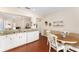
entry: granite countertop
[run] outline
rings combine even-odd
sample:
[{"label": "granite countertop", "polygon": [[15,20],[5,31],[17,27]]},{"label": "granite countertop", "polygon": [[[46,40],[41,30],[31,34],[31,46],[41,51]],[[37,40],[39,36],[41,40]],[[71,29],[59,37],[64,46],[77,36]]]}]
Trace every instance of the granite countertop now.
[{"label": "granite countertop", "polygon": [[39,31],[36,29],[22,29],[18,30],[8,30],[0,31],[0,36],[12,34],[24,32],[28,32],[35,31]]}]

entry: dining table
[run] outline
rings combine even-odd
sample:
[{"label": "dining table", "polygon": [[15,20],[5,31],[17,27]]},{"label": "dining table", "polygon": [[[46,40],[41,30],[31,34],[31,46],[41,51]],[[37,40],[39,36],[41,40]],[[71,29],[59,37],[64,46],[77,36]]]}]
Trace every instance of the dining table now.
[{"label": "dining table", "polygon": [[68,51],[67,50],[66,44],[74,44],[78,42],[79,42],[79,38],[78,38],[74,36],[67,35],[64,37],[60,34],[51,33],[54,34],[58,37],[57,40],[57,41],[61,42],[64,46],[64,52]]},{"label": "dining table", "polygon": [[58,37],[58,41],[60,41],[66,43],[77,43],[79,40],[79,38],[78,38],[74,36],[65,35],[67,36],[63,37],[63,36],[59,34],[54,34]]}]

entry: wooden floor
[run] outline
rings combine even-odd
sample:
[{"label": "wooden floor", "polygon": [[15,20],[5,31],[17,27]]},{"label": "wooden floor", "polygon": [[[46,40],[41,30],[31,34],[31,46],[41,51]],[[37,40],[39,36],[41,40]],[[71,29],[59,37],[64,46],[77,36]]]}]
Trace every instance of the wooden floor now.
[{"label": "wooden floor", "polygon": [[[43,36],[40,36],[40,39],[34,42],[27,44],[21,46],[7,51],[5,52],[48,52],[48,47],[46,43],[47,43],[47,38]],[[52,49],[53,52],[56,52],[54,51],[56,50]]]}]

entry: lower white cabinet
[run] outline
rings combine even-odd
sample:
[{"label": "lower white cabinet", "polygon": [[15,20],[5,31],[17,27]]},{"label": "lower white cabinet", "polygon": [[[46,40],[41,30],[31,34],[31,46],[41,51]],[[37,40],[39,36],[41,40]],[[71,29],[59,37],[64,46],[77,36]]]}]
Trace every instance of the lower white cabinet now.
[{"label": "lower white cabinet", "polygon": [[12,43],[14,43],[12,39],[13,39],[13,35],[3,35],[5,36],[0,36],[0,51],[5,51],[15,46],[13,46],[14,44]]},{"label": "lower white cabinet", "polygon": [[34,40],[38,40],[39,38],[39,31],[35,31],[34,34]]},{"label": "lower white cabinet", "polygon": [[4,41],[4,50],[6,50],[10,48],[11,48],[12,43],[11,38],[10,36],[12,35],[6,35]]},{"label": "lower white cabinet", "polygon": [[39,31],[35,31],[33,32],[28,32],[28,41],[27,42],[29,43],[39,39]]},{"label": "lower white cabinet", "polygon": [[5,39],[4,41],[5,37],[6,36],[0,36],[0,51],[4,51],[5,50],[4,45],[5,47]]},{"label": "lower white cabinet", "polygon": [[34,32],[28,32],[28,39],[27,43],[33,42],[34,40]]},{"label": "lower white cabinet", "polygon": [[3,39],[4,41],[2,42],[4,42],[3,44],[4,46],[3,45],[4,49],[3,51],[5,51],[10,49],[16,46],[15,43],[14,39],[15,41],[15,37],[14,36],[16,35],[12,34],[10,35],[5,35],[5,38]]},{"label": "lower white cabinet", "polygon": [[17,46],[19,46],[25,44],[26,44],[27,38],[26,40],[27,36],[26,33],[18,33],[17,32],[15,41]]},{"label": "lower white cabinet", "polygon": [[25,32],[12,34],[1,36],[0,37],[0,51],[4,51],[17,47],[27,43],[29,43],[39,39],[39,31],[32,31],[28,32]]}]

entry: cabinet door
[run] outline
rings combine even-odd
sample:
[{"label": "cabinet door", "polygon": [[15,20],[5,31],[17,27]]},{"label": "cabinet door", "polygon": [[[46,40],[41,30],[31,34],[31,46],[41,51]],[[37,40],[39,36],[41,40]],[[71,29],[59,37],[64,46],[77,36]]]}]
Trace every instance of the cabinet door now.
[{"label": "cabinet door", "polygon": [[39,39],[39,31],[35,31],[33,32],[28,32],[28,43],[31,42],[32,42]]},{"label": "cabinet door", "polygon": [[28,32],[25,32],[25,40],[27,44],[28,42]]},{"label": "cabinet door", "polygon": [[13,43],[12,39],[10,35],[6,35],[1,37],[0,38],[0,51],[5,51],[14,47],[12,46],[13,44]]},{"label": "cabinet door", "polygon": [[6,35],[4,41],[4,46],[5,50],[8,50],[14,47],[13,45],[12,36],[13,35]]},{"label": "cabinet door", "polygon": [[4,41],[5,37],[4,36],[0,36],[0,52],[3,51],[5,51],[5,39]]},{"label": "cabinet door", "polygon": [[39,38],[39,31],[35,31],[34,34],[34,40],[38,40]]},{"label": "cabinet door", "polygon": [[19,39],[18,40],[19,45],[22,45],[23,43],[23,37],[21,36],[25,35],[23,33],[19,33],[18,36]]},{"label": "cabinet door", "polygon": [[11,43],[12,48],[13,48],[17,47],[17,43],[18,45],[17,40],[17,35],[16,34],[12,34],[11,36],[10,34],[10,40],[12,44]]},{"label": "cabinet door", "polygon": [[14,36],[14,39],[13,39],[15,47],[18,47],[20,44],[20,38],[18,33],[17,32]]},{"label": "cabinet door", "polygon": [[28,32],[28,43],[35,41],[34,40],[34,32]]},{"label": "cabinet door", "polygon": [[24,32],[24,34],[23,32],[21,36],[22,44],[26,44],[27,42],[27,33]]},{"label": "cabinet door", "polygon": [[26,40],[25,33],[17,33],[15,37],[17,38],[14,39],[15,41],[16,46],[18,46],[22,45],[26,43]]}]

